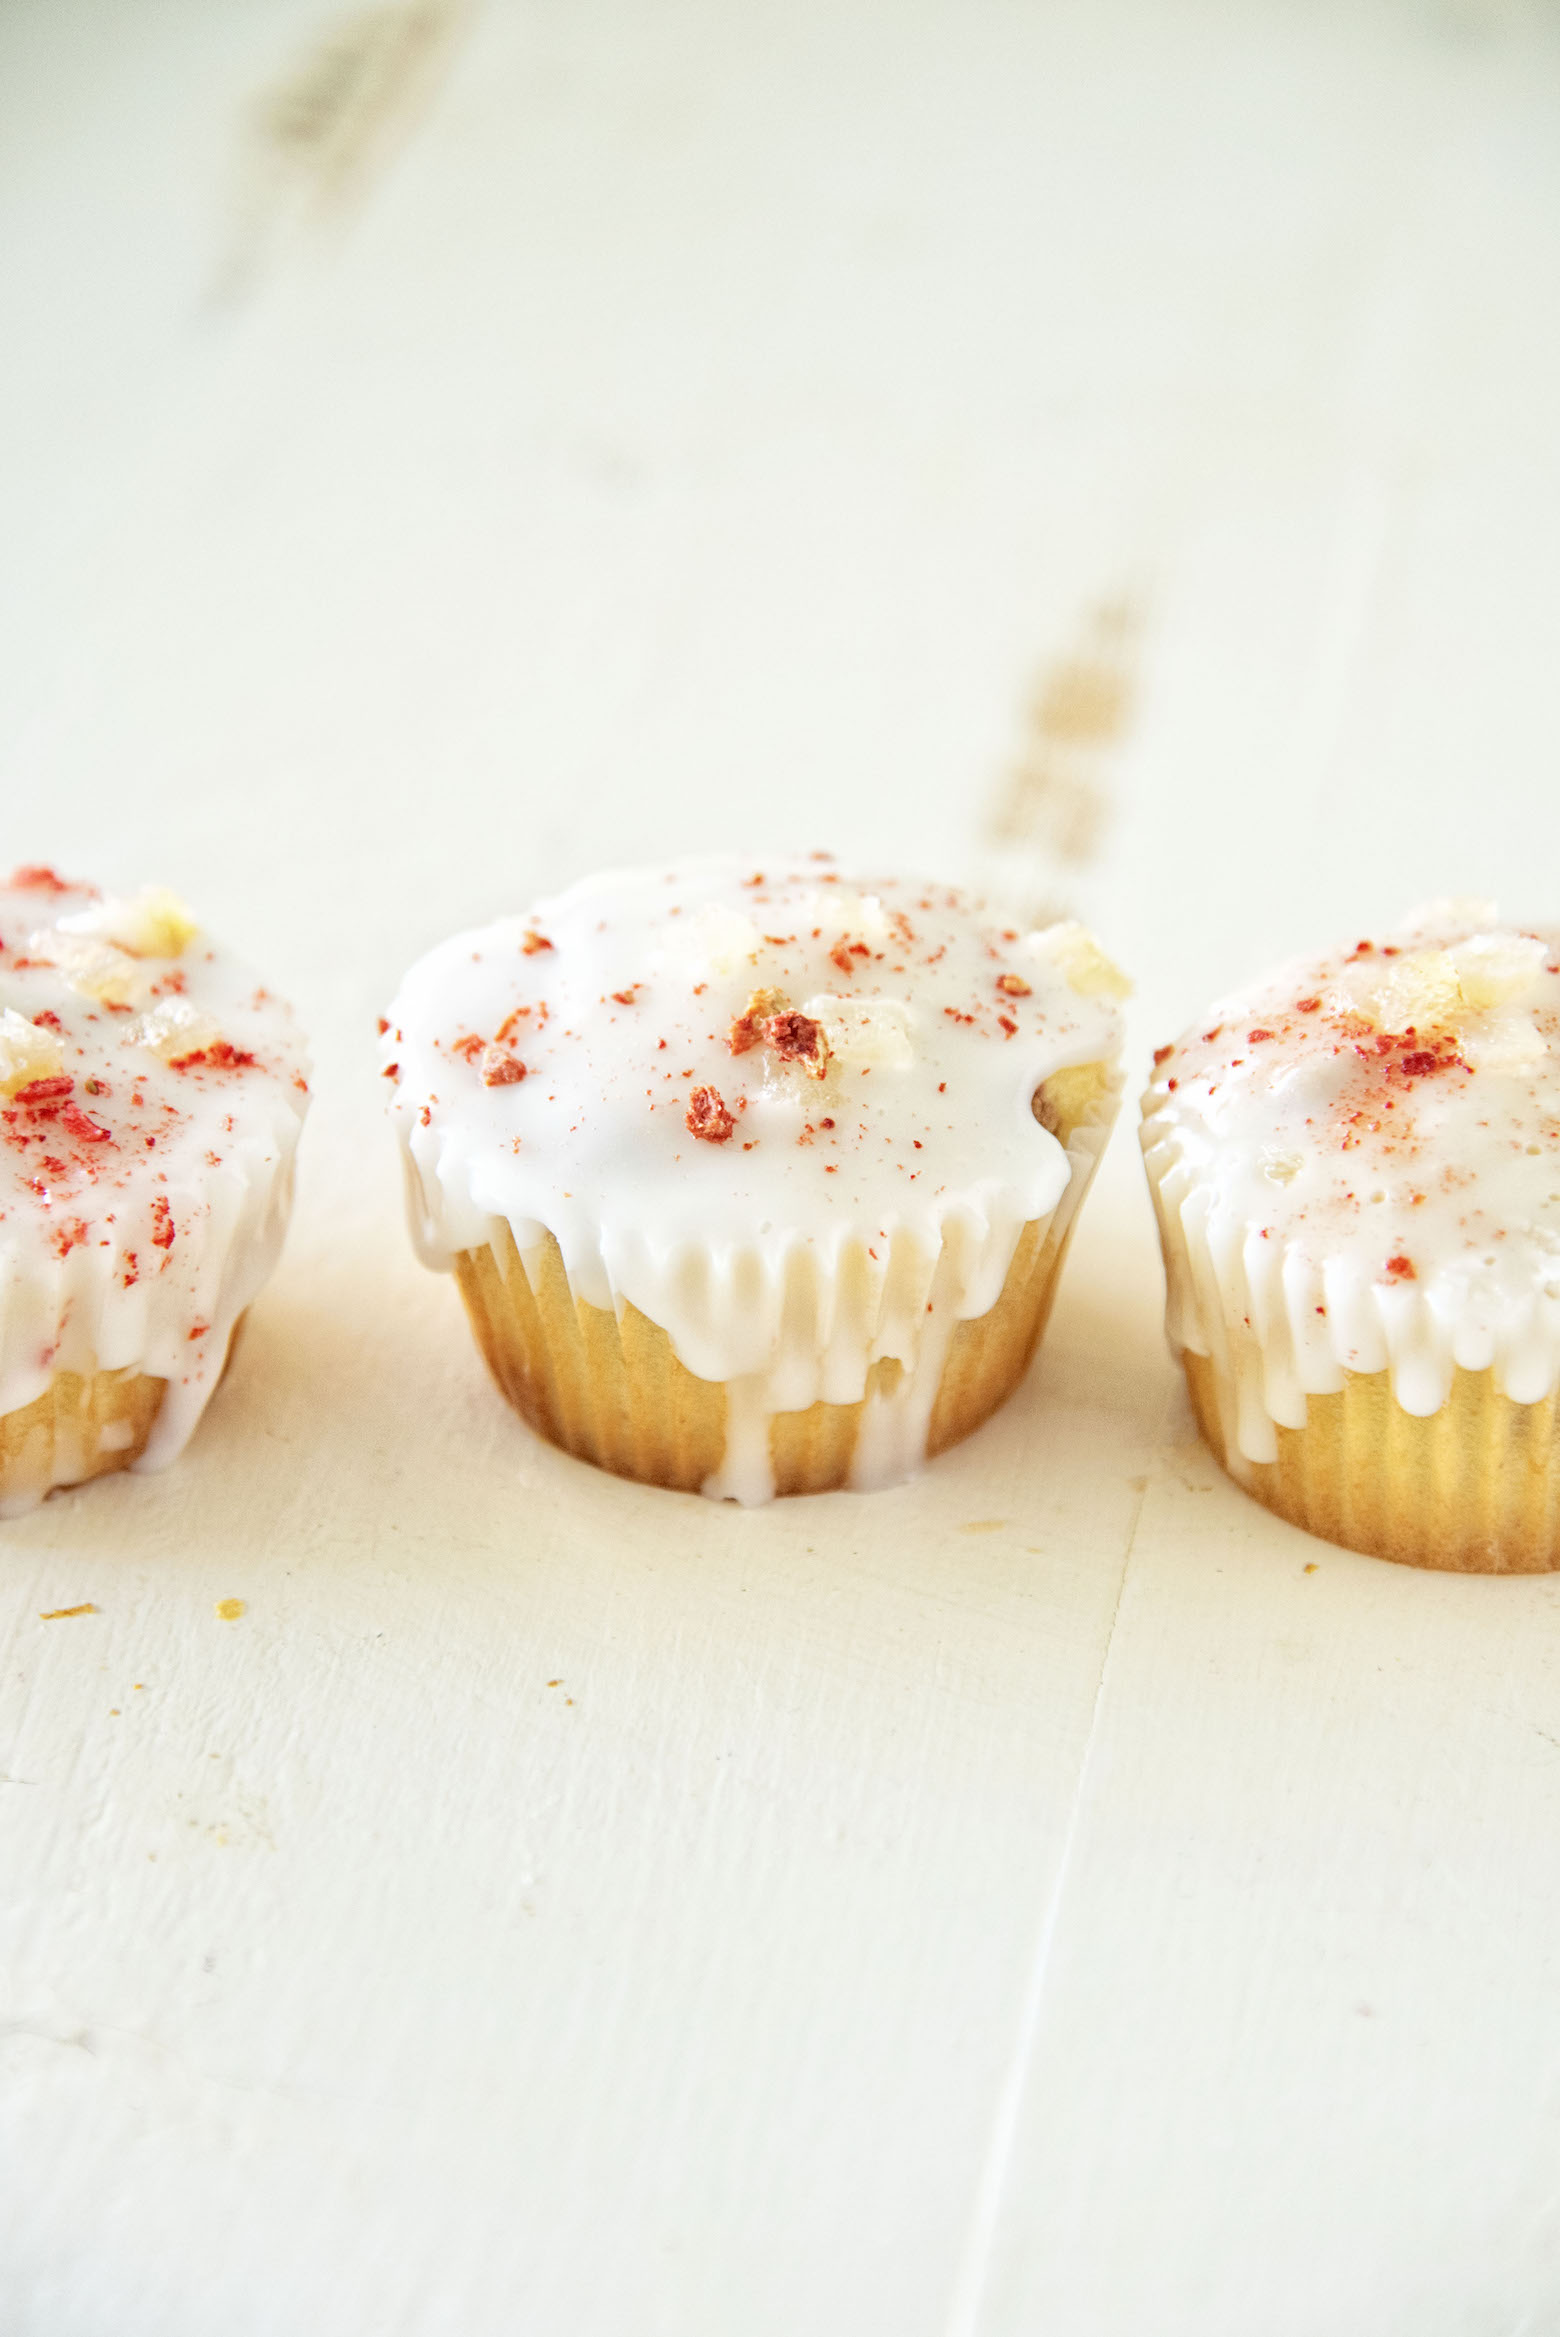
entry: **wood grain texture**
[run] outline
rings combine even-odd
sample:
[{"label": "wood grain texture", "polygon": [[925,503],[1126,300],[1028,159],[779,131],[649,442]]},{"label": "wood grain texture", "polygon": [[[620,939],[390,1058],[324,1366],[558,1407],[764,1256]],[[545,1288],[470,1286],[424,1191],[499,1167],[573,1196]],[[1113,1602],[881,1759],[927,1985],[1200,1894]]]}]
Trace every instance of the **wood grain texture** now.
[{"label": "wood grain texture", "polygon": [[[749,1516],[602,1476],[533,1439],[486,1383],[451,1288],[411,1263],[372,1063],[372,1018],[418,949],[605,859],[762,840],[994,875],[1081,907],[1138,977],[1137,1055],[1270,958],[1454,888],[1554,914],[1559,355],[1560,49],[1551,13],[1513,0],[953,6],[499,5],[474,10],[438,88],[330,239],[293,238],[243,305],[211,309],[232,168],[256,99],[342,23],[323,1],[29,0],[1,14],[0,762],[8,850],[180,888],[298,1004],[318,1043],[295,1238],[209,1417],[174,1473],[102,1482],[0,1530],[0,2277],[6,2337],[803,2337],[1540,2337],[1557,2323],[1557,1582],[1425,1577],[1316,1545],[1229,1488],[1195,1440],[1161,1343],[1149,1204],[1125,1131],[1105,1159],[1037,1366],[1011,1405],[902,1493],[801,1499]],[[1056,847],[985,832],[1034,692],[1129,582],[1138,601],[1129,724],[1088,760],[1098,815]]]}]

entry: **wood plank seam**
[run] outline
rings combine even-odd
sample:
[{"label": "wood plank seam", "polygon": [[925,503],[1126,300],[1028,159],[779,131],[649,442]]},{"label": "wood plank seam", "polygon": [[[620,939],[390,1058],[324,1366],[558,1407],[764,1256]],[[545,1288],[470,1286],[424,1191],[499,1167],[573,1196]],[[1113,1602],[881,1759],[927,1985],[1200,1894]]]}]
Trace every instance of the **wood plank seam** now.
[{"label": "wood plank seam", "polygon": [[[978,2337],[992,2254],[1037,2038],[1046,1983],[1090,1779],[1127,1581],[1154,1469],[1145,1475],[1132,1515],[1081,1756],[1056,1873],[1045,1901],[1009,2066],[1000,2091],[970,2220],[969,2232],[952,2295],[944,2337]],[[1157,1455],[1174,1395],[1171,1390],[1162,1409],[1152,1444]]]}]

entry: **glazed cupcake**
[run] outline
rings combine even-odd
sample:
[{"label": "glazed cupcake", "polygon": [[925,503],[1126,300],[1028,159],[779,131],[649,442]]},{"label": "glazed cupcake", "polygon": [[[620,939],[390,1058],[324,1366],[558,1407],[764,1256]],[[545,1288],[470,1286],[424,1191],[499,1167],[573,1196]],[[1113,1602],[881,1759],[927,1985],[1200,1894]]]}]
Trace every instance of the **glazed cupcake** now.
[{"label": "glazed cupcake", "polygon": [[21,868],[0,889],[0,1518],[20,1515],[52,1491],[120,1468],[161,1469],[183,1449],[221,1376],[237,1322],[275,1264],[290,1207],[294,1151],[307,1099],[304,1048],[288,1009],[200,931],[190,913],[166,891],[118,899],[40,868]]},{"label": "glazed cupcake", "polygon": [[1141,1131],[1168,1272],[1168,1326],[1204,1436],[1235,1481],[1282,1517],[1351,1548],[1421,1566],[1484,1572],[1538,1571],[1560,1566],[1560,1480],[1556,1404],[1560,1367],[1560,932],[1502,926],[1489,903],[1436,904],[1393,931],[1297,963],[1213,1007],[1192,1033],[1158,1053]]},{"label": "glazed cupcake", "polygon": [[753,1504],[774,1494],[893,1484],[978,1426],[1018,1383],[1040,1334],[1078,1207],[1118,1103],[1121,977],[1076,925],[1026,933],[947,887],[892,878],[846,879],[820,854],[804,861],[709,859],[602,876],[435,949],[410,972],[381,1032],[406,1159],[413,1234],[426,1264],[454,1269],[482,1351],[501,1389],[541,1434],[581,1457],[638,1480]]}]

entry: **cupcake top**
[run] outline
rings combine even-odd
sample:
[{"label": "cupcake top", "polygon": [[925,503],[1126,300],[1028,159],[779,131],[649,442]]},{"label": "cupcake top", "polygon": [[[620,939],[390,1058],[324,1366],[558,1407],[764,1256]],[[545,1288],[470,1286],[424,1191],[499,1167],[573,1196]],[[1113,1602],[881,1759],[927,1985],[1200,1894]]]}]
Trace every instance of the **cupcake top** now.
[{"label": "cupcake top", "polygon": [[0,886],[0,1416],[33,1402],[57,1371],[115,1370],[129,1363],[170,1383],[145,1458],[154,1467],[182,1446],[221,1369],[234,1321],[274,1262],[289,1196],[290,1159],[307,1100],[305,1048],[288,1009],[201,931],[188,911],[166,891],[114,898],[40,868],[21,868]]},{"label": "cupcake top", "polygon": [[710,1379],[761,1366],[774,1342],[761,1305],[743,1309],[747,1328],[678,1298],[688,1260],[755,1255],[766,1273],[799,1241],[835,1258],[850,1244],[881,1265],[896,1242],[929,1254],[956,1239],[970,1258],[959,1313],[981,1313],[994,1302],[1021,1226],[1052,1211],[1070,1181],[1067,1153],[1030,1108],[1042,1080],[1068,1067],[1112,1061],[1119,1047],[1121,977],[1076,925],[1029,933],[941,883],[840,875],[827,854],[799,860],[713,858],[605,875],[435,949],[410,972],[383,1028],[384,1065],[412,1162],[415,1225],[430,1264],[487,1242],[494,1217],[510,1223],[521,1251],[545,1229],[557,1238],[576,1292],[599,1306],[625,1296],[670,1331],[683,1362]]},{"label": "cupcake top", "polygon": [[[1144,1145],[1175,1206],[1193,1210],[1216,1271],[1258,1311],[1243,1327],[1292,1353],[1303,1386],[1338,1386],[1338,1372],[1392,1369],[1399,1402],[1422,1414],[1444,1402],[1454,1368],[1496,1368],[1503,1391],[1525,1403],[1550,1392],[1560,1374],[1560,932],[1502,926],[1491,903],[1473,901],[1430,905],[1393,930],[1292,964],[1259,985],[1221,1000],[1186,1038],[1157,1052],[1155,1080],[1145,1101]],[[1172,1279],[1172,1334],[1195,1346],[1196,1299]]]}]

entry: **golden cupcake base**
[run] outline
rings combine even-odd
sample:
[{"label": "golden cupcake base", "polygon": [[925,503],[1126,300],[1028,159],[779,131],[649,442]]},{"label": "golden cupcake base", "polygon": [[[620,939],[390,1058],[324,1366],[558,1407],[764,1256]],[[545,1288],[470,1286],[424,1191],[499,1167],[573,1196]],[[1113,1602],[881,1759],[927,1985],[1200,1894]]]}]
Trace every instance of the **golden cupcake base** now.
[{"label": "golden cupcake base", "polygon": [[[0,1417],[0,1519],[25,1513],[49,1495],[132,1467],[146,1449],[167,1389],[168,1381],[133,1367],[83,1374],[59,1372],[44,1393],[27,1406]],[[218,1384],[230,1368],[248,1312],[233,1327]]]},{"label": "golden cupcake base", "polygon": [[1348,1376],[1341,1392],[1309,1396],[1304,1428],[1277,1427],[1277,1462],[1253,1463],[1227,1452],[1221,1416],[1221,1392],[1233,1418],[1233,1399],[1212,1359],[1186,1351],[1181,1358],[1199,1427],[1221,1465],[1246,1492],[1277,1515],[1327,1540],[1363,1553],[1423,1568],[1476,1573],[1534,1573],[1560,1569],[1560,1398],[1521,1405],[1496,1392],[1492,1372],[1457,1372],[1448,1400],[1428,1418],[1408,1414],[1392,1395],[1388,1373]]},{"label": "golden cupcake base", "polygon": [[[524,1264],[506,1227],[489,1248],[461,1253],[455,1271],[478,1344],[501,1391],[537,1432],[573,1455],[622,1476],[671,1489],[697,1491],[720,1470],[727,1444],[726,1383],[699,1379],[677,1359],[667,1333],[630,1304],[619,1317],[573,1296],[557,1244],[550,1235]],[[1025,1229],[998,1303],[986,1315],[956,1326],[930,1417],[925,1447],[928,1458],[965,1438],[996,1409],[1024,1374],[1048,1316],[1066,1244],[1033,1224]],[[834,1490],[848,1483],[861,1420],[871,1394],[889,1390],[904,1368],[891,1358],[872,1365],[866,1399],[774,1415],[769,1435],[775,1492],[781,1496]]]},{"label": "golden cupcake base", "polygon": [[132,1368],[90,1374],[59,1373],[42,1395],[23,1408],[0,1417],[0,1513],[32,1506],[48,1493],[130,1467],[145,1449],[168,1383]]},{"label": "golden cupcake base", "polygon": [[[459,1254],[454,1269],[478,1344],[500,1390],[536,1431],[561,1448],[613,1473],[665,1488],[696,1492],[718,1474],[727,1451],[727,1384],[696,1377],[677,1359],[667,1332],[629,1304],[620,1317],[574,1296],[557,1243],[550,1235],[523,1262],[507,1227],[499,1226],[492,1245]],[[1081,1196],[1068,1195],[1076,1205],[1024,1228],[997,1302],[984,1316],[960,1322],[953,1332],[928,1421],[924,1453],[931,1458],[980,1427],[1022,1380],[1048,1317]],[[873,1364],[864,1399],[844,1404],[820,1403],[772,1418],[768,1441],[776,1495],[832,1491],[849,1483],[863,1416],[873,1395],[890,1391],[905,1367],[891,1358]],[[1115,1100],[1106,1067],[1090,1065],[1058,1075],[1036,1099],[1036,1114],[1065,1144],[1081,1126],[1103,1121]],[[1074,1156],[1073,1176],[1086,1175]]]}]

